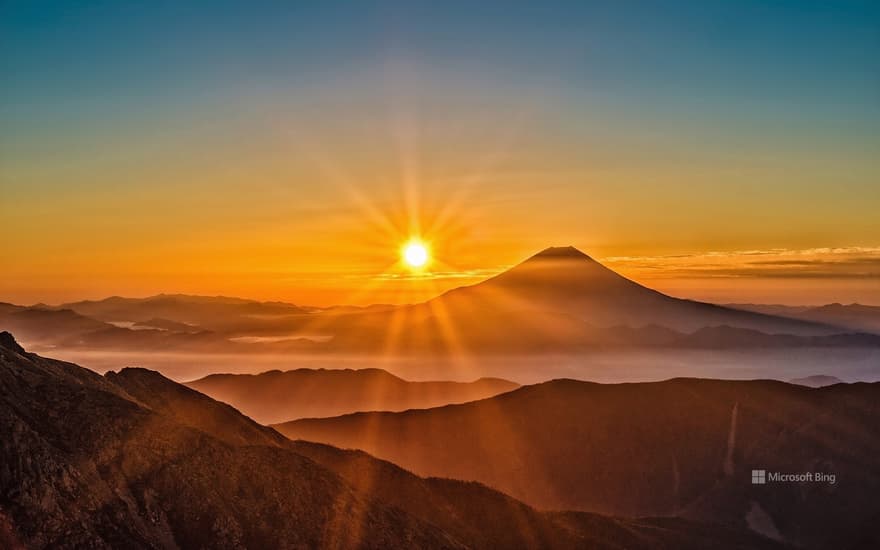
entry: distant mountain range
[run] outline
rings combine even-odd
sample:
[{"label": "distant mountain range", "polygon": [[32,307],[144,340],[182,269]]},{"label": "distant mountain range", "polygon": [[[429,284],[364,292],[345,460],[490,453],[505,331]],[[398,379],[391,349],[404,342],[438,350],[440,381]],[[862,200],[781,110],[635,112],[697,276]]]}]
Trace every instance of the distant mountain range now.
[{"label": "distant mountain range", "polygon": [[629,520],[579,512],[542,512],[478,483],[418,477],[392,464],[361,453],[310,443],[289,441],[274,430],[258,425],[232,408],[150,371],[132,368],[103,376],[69,363],[46,359],[24,351],[8,332],[0,333],[0,528],[0,548],[34,548],[470,548],[737,549],[782,547],[773,541],[740,528],[669,518]]},{"label": "distant mountain range", "polygon": [[[607,385],[558,379],[471,403],[395,413],[360,413],[325,419],[298,420],[274,426],[287,437],[364,450],[422,475],[479,481],[543,509],[571,509],[626,516],[676,515],[704,521],[751,528],[773,538],[806,547],[880,547],[880,509],[876,500],[880,485],[880,383],[841,384],[815,389],[768,380],[738,381],[675,379],[663,382]],[[836,475],[836,483],[782,483],[755,487],[749,482],[752,469],[776,472],[822,472]]]},{"label": "distant mountain range", "polygon": [[[404,354],[428,352],[514,353],[573,352],[600,348],[658,346],[677,347],[746,346],[769,347],[880,346],[878,335],[864,335],[828,340],[823,338],[851,331],[827,324],[781,317],[670,297],[624,278],[572,247],[558,247],[545,250],[503,273],[473,286],[457,288],[425,303],[372,314],[340,317],[327,324],[335,335],[329,345],[336,350],[369,350],[379,346]],[[396,327],[394,334],[389,334],[388,327]]]},{"label": "distant mountain range", "polygon": [[282,302],[267,302],[220,296],[215,297],[174,294],[160,294],[160,295],[139,299],[114,296],[103,300],[73,302],[60,305],[57,309],[68,309],[89,317],[106,322],[137,321],[142,322],[153,319],[167,320],[210,331],[222,331],[243,326],[260,326],[262,320],[283,318],[288,316],[305,314],[315,310]]},{"label": "distant mountain range", "polygon": [[[583,352],[635,351],[650,360],[667,350],[700,350],[700,358],[724,351],[804,349],[824,375],[779,382],[678,379],[654,383],[605,385],[563,379],[525,387],[496,377],[469,382],[409,382],[380,369],[348,370],[300,369],[251,375],[213,375],[181,385],[145,369],[125,369],[102,376],[74,365],[25,352],[9,333],[0,332],[0,548],[86,547],[105,548],[247,547],[426,548],[772,548],[788,545],[809,548],[880,548],[880,462],[880,384],[845,384],[831,375],[857,379],[834,369],[822,348],[839,348],[870,361],[880,346],[880,308],[855,304],[802,308],[749,305],[721,306],[670,297],[622,277],[572,247],[550,248],[497,276],[414,305],[316,308],[232,298],[171,295],[27,306],[0,303],[0,326],[41,350],[116,358],[119,350],[205,362],[216,356],[243,368],[265,361],[348,360],[392,359],[412,368],[427,359],[473,355],[506,366],[522,354],[531,379],[551,378],[541,369],[563,353],[570,362],[587,360]],[[834,473],[836,483],[751,485],[751,471]]]},{"label": "distant mountain range", "polygon": [[880,306],[871,306],[854,303],[847,305],[836,303],[820,306],[794,306],[772,305],[742,304],[729,304],[727,307],[777,316],[833,325],[850,330],[880,334]]},{"label": "distant mountain range", "polygon": [[214,374],[185,384],[215,399],[229,404],[260,423],[269,424],[297,418],[334,416],[359,411],[397,411],[473,401],[519,388],[517,383],[495,378],[482,378],[469,383],[440,381],[414,382],[404,380],[380,368],[356,369],[300,369],[288,371],[270,371],[255,375],[245,374]]},{"label": "distant mountain range", "polygon": [[52,306],[41,305],[26,307],[0,303],[0,327],[15,332],[31,345],[67,349],[170,350],[227,353],[290,353],[393,354],[404,355],[578,353],[586,350],[639,348],[726,349],[807,348],[880,348],[880,308],[854,305],[803,309],[778,306],[721,306],[667,296],[620,276],[571,246],[546,249],[507,271],[476,285],[454,289],[425,303],[403,306],[312,308],[277,302],[260,302],[236,298],[163,295],[140,299],[117,297]]}]

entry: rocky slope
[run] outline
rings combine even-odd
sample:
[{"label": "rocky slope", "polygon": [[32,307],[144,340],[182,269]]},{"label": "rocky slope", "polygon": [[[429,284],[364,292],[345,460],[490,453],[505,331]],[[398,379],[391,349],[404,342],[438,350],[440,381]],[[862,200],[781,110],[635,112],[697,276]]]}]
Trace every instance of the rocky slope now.
[{"label": "rocky slope", "polygon": [[480,484],[422,478],[365,454],[289,440],[245,417],[230,407],[145,369],[128,369],[103,377],[75,365],[28,354],[6,333],[0,333],[0,498],[0,546],[7,548],[625,548],[701,548],[720,539],[720,548],[774,548],[775,542],[737,530],[674,520],[625,520],[578,513],[555,514],[543,513]]},{"label": "rocky slope", "polygon": [[[864,539],[880,543],[880,509],[875,498],[880,488],[880,384],[840,384],[818,390],[769,380],[739,381],[677,379],[664,382],[602,385],[563,379],[526,387],[478,402],[403,413],[361,413],[326,419],[301,420],[276,426],[284,435],[349,448],[358,448],[421,474],[477,480],[540,508],[581,510],[624,516],[675,515],[748,528],[800,545],[829,548],[855,547]],[[781,472],[822,472],[836,475],[836,482],[786,483],[752,486],[752,469]]]}]

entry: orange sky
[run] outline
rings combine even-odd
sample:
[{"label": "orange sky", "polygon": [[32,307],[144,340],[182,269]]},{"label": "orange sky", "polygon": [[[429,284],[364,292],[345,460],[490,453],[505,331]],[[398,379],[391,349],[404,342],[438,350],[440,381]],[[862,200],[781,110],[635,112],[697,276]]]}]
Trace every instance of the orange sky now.
[{"label": "orange sky", "polygon": [[[827,14],[802,29],[776,25],[760,39],[732,48],[689,32],[698,26],[672,20],[629,21],[623,33],[591,17],[536,27],[530,17],[517,21],[451,10],[456,23],[418,13],[403,27],[373,29],[335,10],[304,14],[257,14],[259,35],[242,37],[237,17],[215,21],[195,40],[184,24],[176,36],[158,32],[148,7],[119,7],[100,20],[90,16],[28,19],[0,46],[0,65],[11,80],[0,91],[0,263],[0,301],[27,303],[174,292],[232,295],[316,305],[413,301],[489,276],[548,246],[574,245],[629,277],[676,295],[718,301],[804,303],[847,302],[880,303],[880,192],[878,162],[875,32],[856,17],[829,35]],[[414,279],[396,265],[400,244],[415,234],[431,241],[436,258],[427,275]],[[129,41],[115,40],[118,29],[132,30]]]},{"label": "orange sky", "polygon": [[[510,120],[499,112],[481,124],[475,119],[453,133],[432,115],[402,117],[393,112],[372,126],[384,140],[362,135],[348,125],[331,133],[316,122],[307,140],[296,133],[297,121],[278,118],[246,144],[215,143],[209,135],[188,150],[173,136],[165,142],[149,134],[118,142],[104,137],[91,148],[46,164],[18,159],[0,168],[4,180],[22,183],[6,189],[0,207],[0,224],[7,239],[0,282],[0,299],[17,303],[58,302],[116,294],[138,296],[167,292],[231,295],[317,305],[415,301],[491,275],[548,246],[572,244],[625,275],[674,295],[726,302],[818,303],[843,302],[880,303],[880,231],[875,213],[877,187],[851,195],[822,184],[841,177],[834,165],[812,164],[801,152],[759,161],[736,158],[735,168],[698,143],[687,144],[704,156],[685,166],[662,154],[663,143],[633,154],[638,162],[625,162],[620,151],[605,159],[570,151],[538,120],[519,128],[492,127],[492,120]],[[397,262],[400,244],[417,234],[431,243],[435,259],[427,273],[413,279]],[[867,164],[850,167],[854,183],[871,175]],[[781,177],[773,187],[762,184],[769,176]]]},{"label": "orange sky", "polygon": [[[0,168],[4,180],[22,183],[6,189],[0,207],[0,225],[5,236],[0,300],[27,303],[174,292],[231,295],[317,305],[414,301],[489,276],[546,247],[571,244],[640,282],[676,295],[718,301],[793,303],[859,302],[880,304],[880,255],[876,189],[850,195],[822,187],[822,181],[840,177],[828,166],[805,166],[801,155],[749,162],[739,158],[735,170],[722,162],[680,166],[667,158],[640,153],[632,166],[616,159],[586,160],[551,147],[554,138],[519,129],[523,142],[516,146],[496,129],[467,146],[439,135],[429,142],[415,137],[430,130],[432,118],[421,131],[397,129],[392,116],[384,145],[369,139],[295,139],[286,132],[257,137],[243,151],[228,144],[201,143],[196,151],[177,153],[174,141],[144,145],[106,142],[100,152],[44,163],[11,162]],[[431,243],[435,259],[427,273],[414,279],[397,263],[400,244],[417,234]],[[807,185],[811,181],[810,195],[791,195],[783,190]],[[785,178],[774,188],[761,185],[769,173]],[[271,125],[295,129],[297,123],[281,119]]]},{"label": "orange sky", "polygon": [[[503,270],[547,246],[573,244],[615,270],[646,285],[674,295],[719,302],[800,303],[858,302],[880,304],[880,278],[876,277],[880,247],[786,248],[707,250],[668,243],[621,242],[601,217],[579,223],[599,229],[591,239],[570,239],[586,230],[566,226],[565,213],[516,208],[517,219],[532,218],[531,224],[517,225],[502,216],[511,206],[502,196],[497,205],[470,197],[465,189],[457,199],[435,204],[409,187],[400,193],[411,198],[391,208],[342,183],[339,191],[342,208],[307,206],[280,198],[251,205],[246,195],[234,207],[226,197],[209,195],[161,205],[161,191],[128,197],[94,197],[90,204],[77,203],[78,196],[33,207],[40,215],[19,221],[32,229],[12,242],[5,257],[11,260],[0,276],[0,299],[18,303],[59,302],[113,295],[144,296],[164,292],[238,296],[311,305],[397,303],[425,300],[455,286],[473,284]],[[399,261],[400,244],[417,234],[430,244],[433,258],[428,268],[415,274]]]},{"label": "orange sky", "polygon": [[[253,136],[247,144],[215,142],[207,133],[187,150],[173,134],[166,141],[150,135],[119,141],[104,137],[91,148],[45,163],[16,159],[0,168],[4,181],[22,183],[6,188],[0,207],[0,226],[7,237],[0,283],[0,299],[17,303],[58,302],[114,295],[142,296],[165,292],[231,295],[318,305],[416,301],[489,276],[548,246],[573,244],[616,270],[647,285],[680,296],[727,302],[820,303],[843,302],[880,303],[880,232],[876,215],[877,187],[849,195],[823,183],[841,178],[834,165],[813,164],[800,153],[756,160],[736,158],[735,169],[698,142],[687,144],[703,156],[684,166],[661,154],[663,143],[634,153],[637,162],[572,153],[538,120],[515,129],[492,127],[492,120],[510,120],[498,112],[482,123],[470,121],[448,136],[433,115],[402,117],[392,111],[383,123],[375,122],[376,136],[363,136],[348,125],[331,133],[315,122],[308,139],[298,136],[296,120],[274,119],[264,135]],[[400,244],[417,234],[431,243],[435,259],[427,273],[413,279],[397,262]],[[850,167],[853,182],[871,176],[865,163]],[[762,184],[769,176],[781,177],[773,187]]]}]

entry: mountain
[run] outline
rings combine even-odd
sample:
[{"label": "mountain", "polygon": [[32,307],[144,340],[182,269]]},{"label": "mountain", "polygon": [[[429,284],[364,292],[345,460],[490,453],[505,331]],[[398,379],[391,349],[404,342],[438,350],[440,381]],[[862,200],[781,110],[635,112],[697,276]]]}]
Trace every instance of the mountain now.
[{"label": "mountain", "polygon": [[159,319],[154,319],[146,323],[126,322],[121,326],[92,318],[71,309],[41,305],[28,307],[10,304],[0,304],[0,329],[19,334],[23,341],[34,347],[70,349],[77,348],[100,349],[172,349],[179,348],[196,349],[210,347],[215,350],[232,347],[229,341],[221,336],[186,325],[172,329],[170,320],[162,327]]},{"label": "mountain", "polygon": [[[198,352],[239,353],[306,351],[313,349],[314,342],[303,338],[293,338],[285,339],[284,345],[240,342],[230,338],[228,334],[205,330],[198,326],[161,318],[152,318],[142,321],[101,321],[77,312],[72,309],[41,305],[28,307],[0,302],[0,329],[20,334],[23,341],[36,348],[58,350],[81,349],[114,350],[142,350],[146,351],[165,350]],[[289,314],[272,317],[277,321],[268,321],[260,316],[251,317],[246,315],[224,319],[222,311],[217,311],[219,316],[213,324],[224,326],[229,330],[246,330],[247,326],[274,327],[279,331],[288,330],[283,324],[285,319],[307,316],[303,314]],[[183,317],[199,315],[191,312]],[[283,325],[272,325],[277,322]]]},{"label": "mountain", "polygon": [[854,303],[846,305],[837,303],[820,306],[792,306],[748,304],[731,304],[727,307],[778,316],[827,324],[832,324],[850,330],[880,334],[880,306],[871,306]]},{"label": "mountain", "polygon": [[[563,379],[531,386],[472,403],[396,413],[360,413],[327,419],[300,420],[274,426],[289,437],[363,450],[424,475],[477,480],[540,508],[580,510],[621,516],[678,516],[752,529],[796,545],[818,548],[876,547],[880,540],[880,508],[875,497],[880,487],[880,437],[880,384],[840,384],[816,390],[769,380],[737,381],[674,379],[666,382],[604,385]],[[751,486],[750,475],[755,468],[773,472],[821,472],[835,474],[837,483],[776,483],[769,486]]]},{"label": "mountain", "polygon": [[178,294],[161,294],[145,298],[126,298],[116,296],[96,301],[83,301],[64,304],[59,306],[92,318],[108,322],[145,322],[156,318],[199,327],[205,330],[220,331],[252,325],[260,326],[265,319],[279,320],[289,316],[308,314],[311,310],[283,302],[263,302],[238,298],[222,297],[195,296]]},{"label": "mountain", "polygon": [[342,315],[329,320],[323,328],[334,336],[327,346],[336,351],[389,351],[400,354],[472,354],[577,353],[586,350],[664,345],[674,347],[702,347],[699,336],[689,339],[689,334],[708,328],[721,327],[759,332],[769,340],[763,347],[810,347],[816,345],[836,347],[877,347],[880,342],[862,337],[847,341],[815,341],[808,338],[846,333],[846,329],[824,324],[775,316],[671,297],[624,278],[573,247],[556,247],[547,249],[502,273],[475,285],[453,289],[427,302],[384,312]]},{"label": "mountain", "polygon": [[671,297],[624,278],[571,246],[544,250],[507,271],[475,285],[454,289],[424,303],[397,307],[382,306],[363,308],[306,308],[279,302],[260,302],[238,298],[167,295],[138,299],[116,297],[66,304],[61,309],[23,308],[35,316],[76,316],[84,325],[57,332],[51,322],[26,324],[5,321],[24,314],[0,309],[0,328],[21,331],[29,340],[55,348],[188,351],[226,353],[318,353],[388,355],[430,355],[579,353],[594,350],[651,347],[704,348],[717,341],[732,349],[803,347],[880,348],[880,335],[854,333],[853,329],[822,322],[749,311]]},{"label": "mountain", "polygon": [[276,370],[255,375],[245,374],[214,374],[185,384],[217,400],[230,404],[248,416],[264,424],[275,423],[296,418],[333,416],[360,411],[396,411],[418,408],[426,408],[453,403],[461,403],[493,396],[519,387],[517,383],[495,378],[482,378],[469,383],[440,381],[418,382],[406,381],[382,369],[370,368],[356,370],[298,369],[284,372]]},{"label": "mountain", "polygon": [[115,328],[111,325],[82,315],[70,309],[50,309],[42,307],[27,307],[2,303],[0,307],[0,328],[20,334],[23,339],[35,344],[53,344],[63,340],[71,339],[90,332]]},{"label": "mountain", "polygon": [[[143,405],[110,380],[71,364],[48,360],[23,352],[4,332],[0,360],[0,428],[5,435],[0,442],[0,513],[6,526],[4,548],[78,547],[99,548],[254,547],[388,547],[412,545],[440,548],[461,547],[436,528],[357,493],[338,476],[302,456],[278,446],[234,446],[203,431],[186,426]],[[359,518],[359,529],[352,529],[351,518]]]},{"label": "mountain", "polygon": [[843,383],[843,381],[836,377],[828,375],[814,375],[806,377],[791,379],[788,383],[799,385],[816,388],[828,386]]},{"label": "mountain", "polygon": [[626,520],[582,513],[543,513],[480,484],[418,477],[400,468],[358,452],[290,440],[240,414],[232,408],[146,369],[127,369],[102,377],[92,371],[25,352],[7,332],[0,333],[0,451],[0,547],[7,548],[517,548],[716,548],[778,548],[773,541],[733,528],[673,519]]},{"label": "mountain", "polygon": [[427,306],[461,315],[466,312],[489,311],[516,311],[549,312],[572,316],[597,327],[658,325],[678,331],[691,332],[706,327],[721,325],[771,332],[804,335],[828,334],[841,331],[828,326],[728,308],[716,305],[671,297],[641,285],[620,275],[573,247],[554,247],[546,249],[507,271],[476,285],[455,289],[429,302]]},{"label": "mountain", "polygon": [[[103,300],[74,302],[57,306],[40,305],[28,307],[0,303],[0,328],[20,334],[28,343],[42,348],[112,350],[158,350],[228,353],[310,351],[314,342],[297,334],[312,322],[316,310],[281,302],[261,302],[239,298],[160,294],[146,298],[111,297]],[[265,345],[261,336],[278,336],[282,338],[269,338],[270,345]],[[239,341],[238,336],[259,336],[252,342],[247,338]],[[274,340],[284,340],[283,347]]]}]

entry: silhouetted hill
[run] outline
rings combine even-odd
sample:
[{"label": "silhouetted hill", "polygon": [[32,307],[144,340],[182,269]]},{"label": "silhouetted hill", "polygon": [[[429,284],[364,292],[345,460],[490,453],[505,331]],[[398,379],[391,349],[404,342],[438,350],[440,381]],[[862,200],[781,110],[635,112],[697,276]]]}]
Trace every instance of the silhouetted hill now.
[{"label": "silhouetted hill", "polygon": [[140,322],[158,318],[201,327],[206,330],[221,331],[234,327],[243,327],[251,324],[260,325],[265,318],[282,318],[286,316],[306,314],[310,311],[295,305],[281,302],[261,302],[239,298],[198,296],[175,294],[162,294],[145,298],[126,298],[117,296],[97,301],[84,301],[65,304],[59,307],[70,309],[88,317],[109,322],[125,321]]},{"label": "silhouetted hill", "polygon": [[836,377],[827,375],[814,375],[806,377],[791,379],[788,383],[817,388],[836,384],[843,383],[843,381]]},{"label": "silhouetted hill", "polygon": [[[85,301],[56,306],[41,305],[28,307],[0,303],[0,328],[20,333],[28,342],[46,348],[112,350],[162,350],[225,353],[236,352],[244,353],[312,351],[315,342],[296,335],[312,322],[314,310],[279,302],[261,302],[236,298],[171,295],[162,295],[141,299],[113,297],[98,301]],[[263,335],[282,336],[283,343],[270,338],[264,342],[261,338],[238,340],[237,336]]]},{"label": "silhouetted hill", "polygon": [[585,512],[546,512],[537,514],[529,507],[514,499],[478,483],[439,478],[420,478],[387,461],[377,459],[361,451],[339,449],[326,445],[297,440],[293,445],[298,452],[335,471],[349,482],[382,500],[400,507],[419,517],[425,518],[475,547],[498,548],[540,547],[559,537],[554,531],[560,527],[574,537],[567,542],[575,548],[643,548],[694,549],[717,548],[763,548],[776,545],[771,540],[741,529],[712,524],[703,524],[677,518],[645,518],[635,519],[613,518]]},{"label": "silhouetted hill", "polygon": [[370,456],[360,451],[342,450],[326,445],[302,441],[291,442],[269,427],[262,426],[244,417],[234,409],[145,369],[125,369],[118,374],[108,373],[109,378],[155,410],[171,415],[180,422],[207,432],[233,444],[281,444],[337,473],[354,487],[386,504],[397,507],[442,529],[472,547],[501,548],[577,546],[602,548],[610,543],[624,547],[702,547],[707,544],[738,547],[765,546],[769,542],[739,530],[667,519],[611,519],[593,514],[569,512],[562,514],[539,513],[518,501],[478,483],[436,478],[422,479],[393,464]]},{"label": "silhouetted hill", "polygon": [[[290,437],[361,449],[421,474],[477,480],[542,508],[583,510],[616,515],[677,515],[755,529],[801,545],[830,548],[854,547],[861,540],[880,541],[880,509],[875,498],[880,486],[880,441],[880,384],[842,384],[818,390],[772,381],[729,381],[677,379],[664,382],[610,385],[561,380],[526,387],[473,403],[397,413],[360,413],[328,419],[300,420],[275,426]],[[785,472],[823,472],[836,474],[836,483],[750,485],[752,469]]]},{"label": "silhouetted hill", "polygon": [[113,328],[112,325],[83,316],[69,309],[47,309],[36,307],[27,307],[8,304],[4,304],[0,309],[0,328],[19,335],[24,340],[34,343],[56,343],[65,339],[72,339],[89,332]]},{"label": "silhouetted hill", "polygon": [[213,374],[201,379],[186,383],[186,385],[232,406],[261,423],[268,424],[297,418],[334,416],[359,411],[397,411],[416,408],[428,408],[451,403],[462,403],[496,395],[520,387],[516,383],[494,378],[483,378],[469,383],[440,381],[420,382],[407,381],[380,369],[371,368],[356,370],[299,369],[288,371],[269,371],[257,375],[241,374]]},{"label": "silhouetted hill", "polygon": [[[338,351],[379,349],[401,354],[476,353],[511,354],[557,352],[574,352],[611,347],[705,347],[701,340],[705,334],[690,337],[693,332],[715,327],[753,331],[765,347],[876,347],[880,341],[861,336],[847,340],[813,339],[844,333],[846,329],[808,321],[792,319],[671,297],[626,279],[571,246],[548,249],[496,276],[475,285],[457,288],[425,303],[383,312],[343,315],[328,320],[325,328],[334,335],[327,347]],[[728,330],[725,344],[732,347],[734,339],[747,349],[753,347],[756,340],[739,337]]]},{"label": "silhouetted hill", "polygon": [[[573,353],[608,348],[620,349],[649,347],[702,348],[714,346],[742,349],[799,347],[848,348],[880,347],[880,335],[844,334],[866,324],[871,314],[845,305],[846,313],[827,311],[813,319],[799,319],[670,297],[621,276],[571,246],[546,249],[505,272],[475,285],[457,288],[424,303],[406,306],[306,308],[279,302],[260,302],[238,298],[167,295],[138,299],[117,297],[64,304],[70,315],[80,315],[79,323],[56,330],[51,322],[11,323],[5,320],[19,314],[0,307],[0,328],[19,330],[31,340],[59,348],[131,350],[159,349],[224,353],[312,353],[410,355],[516,354]],[[49,315],[43,306],[34,315]]]},{"label": "silhouetted hill", "polygon": [[825,334],[841,331],[814,323],[780,318],[774,316],[736,310],[712,304],[674,298],[643,286],[616,273],[573,247],[557,247],[546,249],[509,270],[476,285],[454,289],[428,303],[447,310],[454,315],[485,310],[554,312],[574,316],[594,326],[605,327],[620,325],[635,327],[653,324],[688,333],[704,327],[723,325],[772,332],[805,335]]},{"label": "silhouetted hill", "polygon": [[[727,325],[704,327],[689,334],[652,324],[636,327],[622,325],[600,328],[573,314],[510,309],[459,309],[458,314],[435,305],[404,306],[396,309],[353,313],[315,313],[218,319],[212,324],[223,325],[226,332],[207,331],[195,326],[159,318],[138,322],[129,321],[112,324],[94,320],[67,309],[45,309],[7,304],[0,308],[0,329],[19,330],[31,344],[55,350],[173,351],[177,352],[253,354],[314,353],[453,354],[458,353],[495,354],[574,353],[597,350],[623,350],[641,348],[754,350],[776,348],[880,348],[880,335],[853,333],[806,336],[767,333]],[[263,336],[238,336],[255,332]],[[315,331],[321,339],[308,338]],[[273,420],[285,420],[291,417],[279,416]]]},{"label": "silhouetted hill", "polygon": [[332,472],[281,446],[233,446],[205,432],[190,428],[143,405],[112,382],[75,365],[49,360],[4,347],[0,352],[0,427],[5,435],[0,441],[0,512],[9,528],[5,536],[10,547],[110,548],[243,547],[369,547],[378,548],[418,546],[445,548],[462,547],[438,529],[358,493]]},{"label": "silhouetted hill", "polygon": [[774,548],[773,542],[737,530],[672,520],[621,520],[586,514],[542,514],[511,498],[474,483],[419,478],[395,466],[360,453],[289,440],[241,415],[236,410],[145,369],[128,369],[102,377],[78,366],[25,353],[8,333],[0,333],[0,434],[0,543],[5,548],[570,548],[705,548],[709,543],[720,548]]}]

